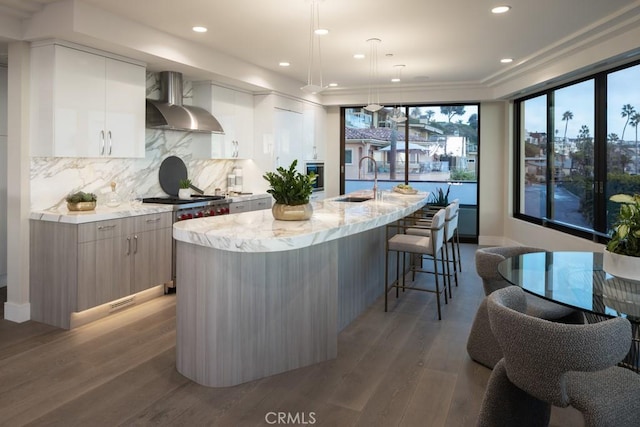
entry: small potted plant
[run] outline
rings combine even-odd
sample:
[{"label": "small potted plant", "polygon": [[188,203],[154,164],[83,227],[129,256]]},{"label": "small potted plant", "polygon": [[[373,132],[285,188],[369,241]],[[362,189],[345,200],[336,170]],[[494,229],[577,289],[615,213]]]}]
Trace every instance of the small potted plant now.
[{"label": "small potted plant", "polygon": [[69,194],[65,199],[67,203],[67,207],[69,211],[85,211],[94,210],[96,206],[97,196],[93,193],[88,193],[81,191]]},{"label": "small potted plant", "polygon": [[269,182],[270,187],[266,192],[272,195],[275,200],[272,210],[274,218],[280,220],[305,220],[310,218],[313,211],[309,200],[313,190],[313,184],[316,178],[313,172],[308,175],[304,175],[296,170],[297,160],[294,160],[287,170],[282,167],[278,167],[275,172],[268,172],[262,177]]},{"label": "small potted plant", "polygon": [[612,236],[605,249],[603,256],[603,267],[605,271],[614,276],[632,280],[640,280],[640,195],[618,194],[610,197],[610,200],[621,204],[617,219],[613,226],[613,231]]},{"label": "small potted plant", "polygon": [[428,203],[429,206],[433,206],[446,207],[449,203],[448,197],[450,190],[450,185],[445,192],[442,188],[438,188],[437,191],[430,196]]},{"label": "small potted plant", "polygon": [[179,182],[179,186],[178,197],[181,199],[190,199],[192,194],[190,188],[192,183],[190,179],[181,179]]}]

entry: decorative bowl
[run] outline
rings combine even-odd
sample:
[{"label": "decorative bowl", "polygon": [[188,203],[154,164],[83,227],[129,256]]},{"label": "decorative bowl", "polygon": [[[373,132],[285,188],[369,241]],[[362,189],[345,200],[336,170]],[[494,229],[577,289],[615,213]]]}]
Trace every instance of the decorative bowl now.
[{"label": "decorative bowl", "polygon": [[393,189],[393,191],[401,194],[417,194],[418,192],[418,190],[412,188],[410,189],[405,189],[394,186]]}]

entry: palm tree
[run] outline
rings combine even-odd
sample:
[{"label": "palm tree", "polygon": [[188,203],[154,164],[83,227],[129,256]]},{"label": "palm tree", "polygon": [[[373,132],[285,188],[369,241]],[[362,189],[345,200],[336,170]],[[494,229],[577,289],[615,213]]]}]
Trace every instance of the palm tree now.
[{"label": "palm tree", "polygon": [[427,110],[425,114],[427,124],[428,122],[429,124],[432,120],[435,114],[435,111],[431,110]]},{"label": "palm tree", "polygon": [[635,128],[635,173],[638,174],[638,126],[640,123],[640,114],[638,113],[634,113],[629,119],[629,124],[633,127]]},{"label": "palm tree", "polygon": [[563,156],[565,152],[566,137],[568,125],[569,120],[573,119],[573,113],[569,110],[568,110],[563,113],[562,117],[562,121],[566,121],[565,126],[563,141],[562,154]]},{"label": "palm tree", "polygon": [[624,119],[625,116],[627,119],[623,128],[622,136],[621,136],[620,140],[624,142],[624,136],[627,125],[630,121],[630,117],[635,113],[636,113],[635,109],[636,108],[629,104],[625,104],[624,106],[623,104],[621,115]]}]

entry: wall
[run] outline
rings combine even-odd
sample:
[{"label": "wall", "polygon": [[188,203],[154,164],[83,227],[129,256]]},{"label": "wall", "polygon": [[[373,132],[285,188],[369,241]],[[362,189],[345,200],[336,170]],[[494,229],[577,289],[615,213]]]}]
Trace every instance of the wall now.
[{"label": "wall", "polygon": [[508,191],[508,184],[509,180],[508,167],[510,161],[509,154],[509,147],[510,141],[507,135],[505,116],[506,102],[485,102],[480,105],[480,135],[479,158],[479,228],[478,232],[479,244],[484,245],[498,245],[503,243],[503,227],[507,208],[505,198]]},{"label": "wall", "polygon": [[6,287],[7,263],[7,173],[7,99],[7,68],[0,65],[0,215],[0,287]]},{"label": "wall", "polygon": [[[97,193],[99,205],[105,198],[100,196],[109,191],[111,181],[118,183],[116,188],[123,201],[128,201],[132,197],[165,196],[159,184],[158,173],[161,161],[172,154],[183,159],[187,167],[189,177],[195,185],[211,195],[216,187],[226,189],[226,177],[236,164],[231,160],[197,160],[192,158],[191,149],[192,133],[184,132],[147,129],[145,138],[146,154],[144,159],[64,158],[35,157],[31,159],[31,210],[38,210],[56,208],[65,204],[65,196],[70,192],[79,190]],[[159,78],[157,73],[147,73],[147,98],[158,99]],[[192,89],[191,82],[184,81],[184,104],[190,104]]]},{"label": "wall", "polygon": [[340,107],[337,106],[327,107],[327,130],[325,134],[326,153],[325,166],[325,197],[334,197],[340,195],[340,176],[338,172],[340,165]]}]

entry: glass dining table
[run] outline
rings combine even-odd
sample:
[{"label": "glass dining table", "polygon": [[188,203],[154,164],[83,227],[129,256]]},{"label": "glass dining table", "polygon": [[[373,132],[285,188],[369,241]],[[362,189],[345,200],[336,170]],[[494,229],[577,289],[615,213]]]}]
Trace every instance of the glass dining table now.
[{"label": "glass dining table", "polygon": [[594,252],[560,252],[539,252],[529,253],[506,259],[498,265],[498,271],[506,281],[542,298],[580,310],[584,313],[588,323],[594,323],[613,317],[625,317],[631,322],[633,335],[632,348],[622,364],[640,373],[640,281],[627,280],[611,276],[603,270],[602,253]]}]

